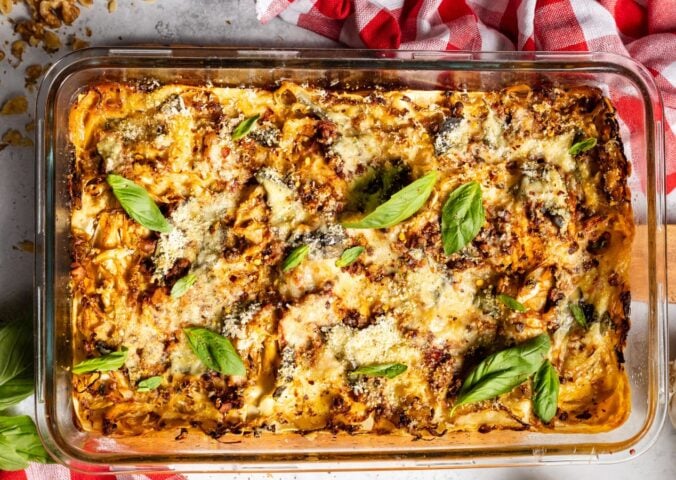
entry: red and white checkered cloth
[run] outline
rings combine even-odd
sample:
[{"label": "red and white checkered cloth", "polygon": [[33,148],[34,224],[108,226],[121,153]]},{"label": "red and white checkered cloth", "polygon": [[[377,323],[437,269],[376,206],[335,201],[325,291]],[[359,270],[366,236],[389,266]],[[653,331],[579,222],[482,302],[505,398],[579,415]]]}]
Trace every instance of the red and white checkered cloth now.
[{"label": "red and white checkered cloth", "polygon": [[177,474],[154,474],[150,475],[138,474],[128,474],[112,476],[108,473],[103,473],[109,470],[105,468],[89,469],[86,470],[91,472],[86,474],[73,471],[63,466],[52,464],[45,465],[43,464],[31,463],[29,467],[25,470],[16,471],[10,472],[0,471],[0,480],[185,480],[185,476]]},{"label": "red and white checkered cloth", "polygon": [[[288,22],[310,30],[352,47],[377,49],[450,50],[605,51],[630,56],[645,65],[653,75],[663,97],[666,118],[665,137],[666,142],[667,188],[671,192],[676,186],[676,0],[519,0],[255,0],[259,20],[265,23],[278,16]],[[631,152],[631,138],[642,122],[631,113],[636,111],[636,99],[611,92],[622,123],[621,127],[629,136],[627,151]],[[640,164],[644,159],[634,158]]]}]

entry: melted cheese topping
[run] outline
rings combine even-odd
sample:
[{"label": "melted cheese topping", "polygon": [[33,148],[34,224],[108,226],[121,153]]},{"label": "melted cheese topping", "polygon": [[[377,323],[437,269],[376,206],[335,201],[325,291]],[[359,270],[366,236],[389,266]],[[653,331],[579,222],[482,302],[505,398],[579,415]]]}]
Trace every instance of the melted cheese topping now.
[{"label": "melted cheese topping", "polygon": [[[121,370],[73,376],[76,414],[82,428],[122,436],[178,426],[196,425],[213,437],[240,431],[287,431],[408,432],[416,436],[492,428],[568,431],[599,431],[617,427],[628,415],[628,387],[621,354],[628,325],[629,288],[626,277],[634,226],[626,181],[630,169],[621,151],[613,109],[597,90],[585,88],[531,90],[523,86],[494,93],[395,90],[335,91],[285,83],[275,90],[168,85],[149,92],[127,84],[97,84],[81,94],[70,111],[70,131],[75,153],[72,180],[72,320],[75,362],[126,346],[130,356]],[[545,332],[552,336],[550,358],[562,379],[556,418],[546,426],[532,413],[530,383],[492,400],[464,406],[448,415],[468,370],[488,354]],[[451,191],[470,180],[481,184],[486,221],[476,239],[450,257],[443,253],[439,223],[441,208]],[[441,175],[428,201],[414,216],[394,227],[378,230],[344,229],[340,220],[368,212],[405,185],[433,169]],[[120,174],[144,187],[162,209],[173,228],[169,233],[152,233],[126,216],[104,180],[108,173]],[[228,377],[208,370],[191,351],[182,329],[188,326],[207,327],[229,338],[245,363],[246,377]],[[405,363],[407,371],[392,379],[349,375],[355,368],[389,362]],[[282,260],[298,245],[309,245],[309,255],[297,268],[283,273]],[[339,269],[335,263],[345,249],[359,244],[366,249],[353,265]],[[168,295],[174,283],[189,272],[197,281],[180,299]],[[232,140],[233,128],[252,114],[261,118],[243,140]],[[586,137],[596,137],[599,146],[574,158],[568,151],[572,143]],[[155,374],[164,377],[160,388],[141,394],[134,385]],[[590,322],[586,330],[574,321],[568,305],[581,304]],[[498,301],[497,294],[511,295],[526,307],[526,312],[511,311]]]}]

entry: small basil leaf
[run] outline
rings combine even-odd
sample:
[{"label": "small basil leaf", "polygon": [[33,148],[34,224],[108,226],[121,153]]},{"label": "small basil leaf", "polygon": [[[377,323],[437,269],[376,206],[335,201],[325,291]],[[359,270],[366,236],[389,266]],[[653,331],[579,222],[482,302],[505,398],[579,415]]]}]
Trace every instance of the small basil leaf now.
[{"label": "small basil leaf", "polygon": [[572,145],[569,149],[569,153],[571,156],[575,156],[579,154],[587,151],[595,147],[597,143],[597,138],[588,138]]},{"label": "small basil leaf", "polygon": [[120,369],[124,364],[128,355],[128,351],[127,347],[122,346],[120,350],[95,358],[85,360],[73,366],[72,371],[75,374],[82,374],[96,371],[105,372]]},{"label": "small basil leaf", "polygon": [[574,303],[570,303],[569,308],[575,320],[578,324],[584,328],[587,328],[587,321],[584,313],[582,309],[578,304]]},{"label": "small basil leaf", "polygon": [[202,363],[209,369],[228,375],[244,376],[247,373],[245,367],[239,355],[230,341],[226,338],[207,329],[198,327],[190,327],[183,329],[192,350]]},{"label": "small basil leaf", "polygon": [[121,176],[113,174],[109,174],[106,179],[107,183],[111,186],[113,193],[126,213],[137,222],[150,230],[165,233],[171,231],[171,226],[161,212],[156,204],[145,189],[133,182]]},{"label": "small basil leaf", "polygon": [[246,136],[251,130],[260,116],[257,114],[247,118],[238,124],[236,128],[232,131],[232,140],[236,141]]},{"label": "small basil leaf", "polygon": [[557,410],[559,387],[559,380],[558,375],[554,367],[549,361],[545,361],[535,374],[533,380],[533,400],[534,412],[542,421],[546,423],[550,422],[555,415]]},{"label": "small basil leaf", "polygon": [[348,375],[351,377],[355,377],[361,375],[376,377],[385,377],[391,379],[403,373],[407,370],[408,366],[400,363],[384,363],[386,364],[381,364],[362,366],[353,371]]},{"label": "small basil leaf", "polygon": [[297,267],[307,256],[309,252],[309,245],[301,245],[292,250],[288,256],[284,260],[282,264],[282,271],[286,273],[287,272]]},{"label": "small basil leaf", "polygon": [[485,214],[482,199],[482,192],[480,184],[476,182],[470,182],[455,189],[449,196],[442,209],[441,220],[441,228],[443,247],[446,255],[450,255],[462,249],[474,239],[481,229],[485,220]]},{"label": "small basil leaf", "polygon": [[176,281],[171,290],[170,295],[173,298],[179,298],[185,294],[195,282],[196,282],[197,278],[195,274],[188,274]]},{"label": "small basil leaf", "polygon": [[511,309],[515,311],[522,312],[526,312],[525,306],[512,297],[505,294],[500,294],[496,296],[504,305]]},{"label": "small basil leaf", "polygon": [[346,222],[342,224],[345,228],[364,229],[372,229],[387,228],[399,224],[413,215],[424,205],[432,192],[439,175],[436,171],[432,171],[403,188],[391,196],[389,200],[380,205],[373,211],[360,220],[355,222]]},{"label": "small basil leaf", "polygon": [[31,418],[25,414],[18,416],[0,416],[0,471],[12,471],[21,470],[27,468],[29,462],[35,462],[46,463],[50,462],[50,458],[44,449],[41,442],[35,426]]},{"label": "small basil leaf", "polygon": [[142,393],[150,391],[155,389],[159,387],[163,380],[163,376],[154,376],[145,379],[139,382],[137,386],[137,391]]},{"label": "small basil leaf", "polygon": [[463,383],[450,415],[454,413],[455,409],[462,405],[491,399],[510,391],[525,381],[540,368],[550,348],[550,340],[548,334],[542,334],[521,345],[509,348],[492,354],[479,363],[470,373]]},{"label": "small basil leaf", "polygon": [[32,371],[29,371],[25,376],[15,377],[8,381],[0,385],[0,411],[10,407],[20,402],[31,395],[33,393],[34,385],[34,381]]},{"label": "small basil leaf", "polygon": [[335,263],[337,267],[342,268],[350,265],[356,261],[360,255],[364,252],[365,248],[361,246],[357,246],[346,249],[342,254],[340,258]]}]

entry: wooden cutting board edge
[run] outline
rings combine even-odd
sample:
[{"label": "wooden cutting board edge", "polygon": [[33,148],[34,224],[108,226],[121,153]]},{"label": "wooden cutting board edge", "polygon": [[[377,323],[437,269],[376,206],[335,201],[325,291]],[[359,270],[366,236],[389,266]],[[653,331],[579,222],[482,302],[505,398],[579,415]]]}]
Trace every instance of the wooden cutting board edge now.
[{"label": "wooden cutting board edge", "polygon": [[[630,286],[633,300],[646,301],[649,296],[649,270],[644,267],[649,264],[648,243],[649,239],[647,229],[647,225],[637,225],[633,246],[630,278],[632,282]],[[676,268],[670,268],[669,262],[672,261],[676,262],[676,225],[667,225],[667,244],[666,249],[667,285],[668,299],[669,303],[676,303]]]}]

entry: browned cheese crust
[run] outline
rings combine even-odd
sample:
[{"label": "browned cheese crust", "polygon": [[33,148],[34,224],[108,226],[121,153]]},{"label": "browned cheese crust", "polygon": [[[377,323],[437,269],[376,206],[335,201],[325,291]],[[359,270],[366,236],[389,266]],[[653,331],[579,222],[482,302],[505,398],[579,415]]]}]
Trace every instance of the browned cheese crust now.
[{"label": "browned cheese crust", "polygon": [[[628,326],[630,295],[626,278],[634,229],[627,179],[630,173],[611,103],[596,88],[531,88],[521,85],[499,91],[329,90],[286,82],[275,89],[160,86],[103,83],[81,92],[70,111],[70,134],[75,153],[71,179],[72,287],[71,315],[75,363],[126,346],[130,352],[121,370],[73,375],[74,412],[82,429],[116,435],[132,435],[170,427],[197,426],[211,435],[257,431],[338,431],[438,435],[444,432],[507,429],[572,432],[601,432],[620,425],[629,414],[629,392],[622,354]],[[470,368],[490,353],[545,332],[551,336],[549,357],[561,380],[557,417],[545,426],[533,413],[530,381],[493,400],[463,406],[448,414]],[[470,180],[480,182],[486,219],[478,236],[459,252],[445,256],[440,235],[440,209],[451,191]],[[413,217],[391,228],[364,230],[344,228],[340,222],[376,206],[397,190],[434,169],[440,176],[428,201]],[[247,376],[227,376],[208,370],[189,349],[182,327],[204,326],[230,339],[244,362]],[[119,174],[146,188],[173,227],[170,233],[153,233],[129,218],[105,181],[108,173]],[[359,366],[385,362],[404,363],[408,371],[392,379],[347,375]],[[309,256],[296,268],[284,274],[280,264],[293,247],[309,244]],[[345,248],[360,245],[366,250],[351,266],[340,268],[334,264]],[[198,281],[180,299],[169,296],[175,282],[190,271]],[[232,140],[233,129],[251,115],[261,115],[252,131],[241,140]],[[597,138],[597,146],[579,155],[569,154],[570,145],[584,138]],[[139,380],[162,375],[161,387],[146,393],[135,390]],[[526,312],[511,311],[495,299],[505,293],[526,306]],[[568,305],[580,304],[590,320],[587,329],[575,322]]]}]

